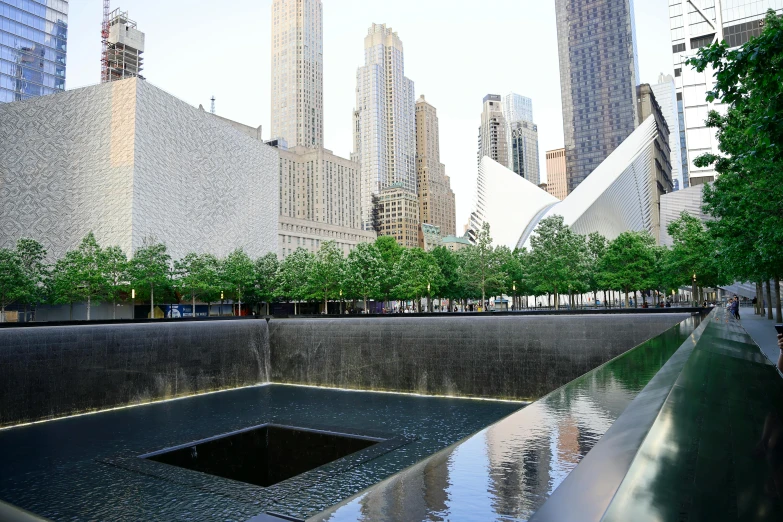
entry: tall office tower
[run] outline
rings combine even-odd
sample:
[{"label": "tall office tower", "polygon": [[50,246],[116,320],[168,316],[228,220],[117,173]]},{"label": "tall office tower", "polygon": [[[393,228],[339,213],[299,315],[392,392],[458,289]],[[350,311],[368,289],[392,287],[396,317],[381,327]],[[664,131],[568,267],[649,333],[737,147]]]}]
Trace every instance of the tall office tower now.
[{"label": "tall office tower", "polygon": [[684,187],[682,170],[685,151],[680,149],[680,141],[681,139],[676,94],[676,90],[674,79],[671,75],[666,75],[660,74],[657,84],[651,86],[654,96],[660,107],[669,130],[669,143],[671,150],[671,155],[670,160],[672,172],[672,179],[674,191]]},{"label": "tall office tower", "polygon": [[0,103],[22,100],[33,97],[65,91],[68,0],[60,0],[45,2],[34,2],[14,0],[0,0]]},{"label": "tall office tower", "polygon": [[[445,166],[440,162],[439,149],[439,126],[436,109],[421,95],[415,105],[417,185],[419,206],[420,222],[438,227],[442,236],[456,235],[455,196],[450,186],[450,179],[445,174]],[[421,240],[427,235],[422,233]]]},{"label": "tall office tower", "polygon": [[582,181],[628,137],[639,124],[636,107],[636,89],[638,74],[633,13],[633,0],[556,0],[556,8],[566,166],[569,193]]},{"label": "tall office tower", "polygon": [[537,186],[540,182],[540,165],[538,143],[538,136],[537,125],[528,121],[522,120],[510,122],[508,129],[508,135],[510,143],[509,148],[509,168],[516,173]]},{"label": "tall office tower", "polygon": [[133,77],[145,78],[141,75],[143,68],[143,58],[145,34],[138,30],[136,22],[129,19],[127,12],[117,9],[110,14],[106,61],[107,66],[105,76],[101,82],[115,81]]},{"label": "tall office tower", "polygon": [[529,181],[537,185],[540,181],[540,161],[538,155],[538,135],[537,126],[533,122],[533,111],[531,99],[515,93],[510,93],[502,97],[502,110],[506,125],[506,132],[508,155],[507,166],[512,170]]},{"label": "tall office tower", "polygon": [[551,150],[546,152],[547,184],[546,188],[547,192],[560,200],[564,200],[568,194],[566,174],[565,148]]},{"label": "tall office tower", "polygon": [[502,109],[504,116],[508,122],[525,120],[524,121],[533,122],[533,114],[532,101],[531,99],[512,92],[502,97]]},{"label": "tall office tower", "polygon": [[[357,69],[356,106],[354,113],[354,152],[351,159],[361,164],[362,225],[365,230],[372,230],[379,226],[373,219],[377,214],[374,201],[382,190],[394,185],[396,189],[406,191],[416,197],[415,130],[415,103],[413,82],[404,75],[404,58],[402,42],[396,33],[384,24],[372,24],[364,41],[365,64]],[[418,209],[415,217],[401,214],[410,212],[410,205],[400,205],[401,220],[418,223]],[[401,234],[392,234],[388,224],[381,230],[377,230],[379,235],[395,235],[402,244]]]},{"label": "tall office tower", "polygon": [[272,119],[271,128],[272,138],[283,138],[290,147],[300,146],[315,148],[323,146],[323,58],[322,5],[321,0],[272,0],[272,64],[271,109]]},{"label": "tall office tower", "polygon": [[704,126],[707,115],[711,110],[725,111],[725,107],[718,101],[706,102],[706,92],[712,87],[714,71],[710,67],[700,74],[684,63],[701,48],[724,39],[731,48],[743,45],[752,37],[760,34],[763,29],[763,19],[767,9],[775,9],[778,14],[783,13],[783,4],[778,0],[710,0],[706,2],[695,2],[691,0],[669,0],[669,6],[673,59],[680,122],[681,144],[687,158],[683,163],[684,187],[714,180],[716,174],[713,167],[699,168],[694,165],[694,160],[700,155],[709,152],[719,154],[715,131]]},{"label": "tall office tower", "polygon": [[649,84],[643,84],[637,87],[637,93],[639,120],[643,122],[649,118],[654,118],[657,131],[654,143],[649,158],[649,168],[647,169],[650,173],[649,183],[650,189],[650,211],[651,231],[657,242],[660,242],[660,204],[661,198],[664,194],[673,192],[670,139],[676,139],[675,135],[671,134],[663,112],[655,97],[653,90]]},{"label": "tall office tower", "polygon": [[484,97],[483,104],[483,109],[481,117],[481,125],[479,129],[478,142],[478,150],[477,159],[479,166],[483,157],[486,156],[508,168],[509,156],[508,151],[507,126],[503,111],[500,95],[489,94]]}]

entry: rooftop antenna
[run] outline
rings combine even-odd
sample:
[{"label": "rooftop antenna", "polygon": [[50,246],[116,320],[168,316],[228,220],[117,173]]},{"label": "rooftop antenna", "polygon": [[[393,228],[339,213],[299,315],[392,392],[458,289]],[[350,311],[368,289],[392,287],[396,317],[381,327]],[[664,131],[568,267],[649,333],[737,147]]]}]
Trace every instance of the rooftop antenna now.
[{"label": "rooftop antenna", "polygon": [[108,48],[109,26],[110,0],[103,0],[103,16],[101,34],[102,47],[101,64],[101,82],[107,82],[109,77],[108,70]]},{"label": "rooftop antenna", "polygon": [[215,114],[215,97],[214,94],[211,98],[211,107],[210,112],[213,114]]}]

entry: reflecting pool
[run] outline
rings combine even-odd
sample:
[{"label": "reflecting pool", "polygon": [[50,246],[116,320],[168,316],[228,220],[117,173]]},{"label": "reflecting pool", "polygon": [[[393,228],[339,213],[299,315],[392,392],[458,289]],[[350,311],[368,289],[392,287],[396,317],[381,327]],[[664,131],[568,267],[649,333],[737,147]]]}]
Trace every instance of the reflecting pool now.
[{"label": "reflecting pool", "polygon": [[545,501],[603,435],[630,403],[701,322],[699,316],[693,316],[673,328],[553,392],[527,407],[485,429],[463,442],[381,483],[342,505],[323,514],[318,520],[342,521],[403,520],[527,520]]}]

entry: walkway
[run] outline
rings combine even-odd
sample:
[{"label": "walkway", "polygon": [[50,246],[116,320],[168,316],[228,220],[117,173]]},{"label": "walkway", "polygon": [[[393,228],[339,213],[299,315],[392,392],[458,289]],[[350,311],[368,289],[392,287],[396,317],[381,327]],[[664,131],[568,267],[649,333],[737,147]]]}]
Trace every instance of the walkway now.
[{"label": "walkway", "polygon": [[741,324],[753,340],[759,347],[764,354],[773,364],[777,364],[780,352],[777,343],[777,333],[774,327],[775,321],[767,319],[767,316],[759,316],[752,313],[752,309],[743,308],[740,310],[741,316]]},{"label": "walkway", "polygon": [[[611,503],[601,519],[606,522],[625,521],[783,521],[783,381],[740,325],[727,317],[725,310],[717,309],[713,314],[670,392]],[[771,441],[778,438],[777,448]]]}]

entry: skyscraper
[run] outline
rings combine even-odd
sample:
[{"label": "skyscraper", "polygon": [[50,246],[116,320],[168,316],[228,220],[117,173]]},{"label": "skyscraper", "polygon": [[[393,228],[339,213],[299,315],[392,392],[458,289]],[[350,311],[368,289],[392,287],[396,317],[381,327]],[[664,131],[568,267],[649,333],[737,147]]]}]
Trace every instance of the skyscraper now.
[{"label": "skyscraper", "polygon": [[480,166],[483,157],[486,156],[507,167],[509,162],[508,145],[507,134],[508,128],[504,114],[500,95],[488,94],[483,98],[483,108],[481,118],[481,125],[479,128],[477,161]]},{"label": "skyscraper", "polygon": [[[381,235],[395,235],[400,242],[402,234],[394,234],[390,224],[380,225],[374,222],[375,208],[374,200],[381,191],[393,185],[397,191],[406,191],[416,197],[415,130],[415,103],[413,82],[404,75],[404,58],[402,42],[396,33],[384,24],[372,24],[364,41],[365,64],[357,69],[356,106],[354,113],[354,152],[351,159],[361,164],[362,226],[367,230],[382,226],[377,232]],[[416,217],[408,215],[411,205],[400,205],[400,221],[407,223],[418,222],[418,212],[416,207]]]},{"label": "skyscraper", "polygon": [[638,74],[633,13],[633,0],[556,0],[557,27],[567,176],[569,193],[582,181],[628,137],[639,124],[636,106],[636,89]]},{"label": "skyscraper", "polygon": [[510,159],[508,165],[509,168],[520,176],[537,185],[540,183],[540,164],[538,146],[538,134],[537,125],[531,122],[525,120],[511,121],[508,127],[509,147]]},{"label": "skyscraper", "polygon": [[546,191],[561,201],[565,199],[568,194],[567,187],[565,153],[565,148],[551,150],[546,152],[547,186]]},{"label": "skyscraper", "polygon": [[323,146],[323,60],[322,5],[321,0],[272,0],[272,66],[271,107],[272,121],[271,128],[272,138],[284,138],[289,147],[302,146],[314,148]]},{"label": "skyscraper", "polygon": [[684,152],[682,165],[683,179],[685,187],[714,180],[716,174],[713,166],[701,168],[695,166],[694,161],[699,155],[710,152],[719,155],[718,142],[714,130],[706,127],[705,122],[708,113],[712,110],[723,110],[720,100],[706,102],[706,92],[712,87],[713,69],[708,67],[703,73],[698,73],[691,67],[684,64],[687,59],[694,56],[700,48],[725,40],[729,46],[736,47],[745,44],[751,37],[759,35],[763,29],[763,19],[767,9],[775,9],[778,14],[783,13],[783,3],[779,0],[713,0],[703,3],[697,2],[698,8],[690,0],[671,0],[669,8],[676,95],[680,124],[680,146]]},{"label": "skyscraper", "polygon": [[439,147],[439,124],[436,109],[421,95],[415,105],[417,182],[420,222],[438,227],[442,236],[456,235],[455,196],[451,189],[449,177],[445,175],[445,166],[440,162]]},{"label": "skyscraper", "polygon": [[24,2],[17,0],[0,0],[0,103],[9,102],[65,91],[68,0],[53,0],[46,2]]},{"label": "skyscraper", "polygon": [[674,79],[671,75],[666,75],[660,74],[657,84],[650,86],[653,92],[656,100],[660,106],[669,129],[669,144],[671,148],[671,155],[670,160],[672,172],[672,180],[675,191],[684,188],[682,170],[683,164],[682,159],[684,151],[681,152],[680,143],[681,139],[676,94],[676,90]]},{"label": "skyscraper", "polygon": [[530,122],[534,122],[533,115],[532,101],[531,99],[512,92],[502,97],[502,109],[505,119],[510,122],[523,120]]},{"label": "skyscraper", "polygon": [[506,134],[508,158],[507,167],[534,184],[540,184],[540,162],[538,154],[538,135],[537,126],[533,121],[533,108],[531,99],[515,93],[510,93],[502,97],[502,110],[506,125]]}]

